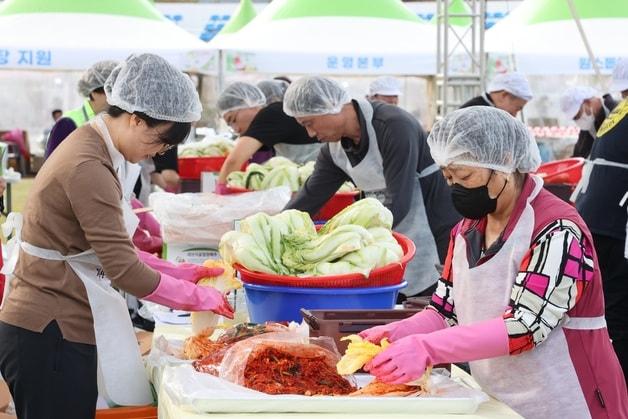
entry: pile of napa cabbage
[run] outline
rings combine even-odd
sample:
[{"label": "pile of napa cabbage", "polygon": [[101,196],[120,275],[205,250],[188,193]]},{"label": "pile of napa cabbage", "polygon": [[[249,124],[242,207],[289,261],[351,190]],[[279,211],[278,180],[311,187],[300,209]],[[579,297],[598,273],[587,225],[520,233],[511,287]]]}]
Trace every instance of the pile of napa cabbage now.
[{"label": "pile of napa cabbage", "polygon": [[392,213],[374,198],[367,198],[358,201],[346,208],[331,219],[317,232],[314,224],[307,213],[296,210],[287,210],[274,216],[260,213],[247,217],[240,222],[240,230],[228,232],[222,237],[219,247],[221,258],[231,264],[238,264],[252,271],[274,274],[298,276],[315,276],[359,273],[367,277],[372,270],[399,261],[403,255],[403,250],[392,235],[391,231],[393,219]]}]

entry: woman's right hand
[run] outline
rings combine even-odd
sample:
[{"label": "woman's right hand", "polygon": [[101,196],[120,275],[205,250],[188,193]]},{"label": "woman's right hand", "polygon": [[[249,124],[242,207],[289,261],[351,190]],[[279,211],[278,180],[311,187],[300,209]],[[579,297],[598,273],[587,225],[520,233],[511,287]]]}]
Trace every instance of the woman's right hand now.
[{"label": "woman's right hand", "polygon": [[391,343],[410,335],[417,334],[425,334],[449,327],[444,318],[434,309],[430,308],[426,308],[410,317],[402,320],[364,330],[358,335],[368,341],[378,345],[383,338],[387,338]]},{"label": "woman's right hand", "polygon": [[154,291],[142,299],[166,306],[170,308],[196,312],[201,311],[211,311],[215,313],[232,319],[234,315],[233,309],[228,302],[225,295],[218,290],[212,287],[200,286],[193,283],[175,278],[162,272],[160,280]]},{"label": "woman's right hand", "polygon": [[359,333],[359,336],[363,339],[375,344],[379,344],[385,337],[391,342],[395,340],[397,334],[395,332],[401,322],[394,322],[384,325],[376,326],[365,330]]},{"label": "woman's right hand", "polygon": [[205,290],[207,295],[206,299],[202,301],[202,305],[203,309],[197,311],[211,311],[217,314],[221,315],[230,319],[234,319],[234,311],[227,299],[226,296],[216,289],[212,287],[207,287],[201,286],[200,289]]}]

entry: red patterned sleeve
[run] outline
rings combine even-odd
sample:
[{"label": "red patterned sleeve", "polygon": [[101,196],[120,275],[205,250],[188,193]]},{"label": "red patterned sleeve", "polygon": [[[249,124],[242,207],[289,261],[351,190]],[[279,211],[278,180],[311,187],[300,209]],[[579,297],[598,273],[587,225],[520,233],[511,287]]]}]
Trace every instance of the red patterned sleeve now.
[{"label": "red patterned sleeve", "polygon": [[452,262],[455,239],[455,235],[459,228],[459,224],[451,230],[447,254],[442,274],[438,281],[436,289],[431,298],[430,307],[438,311],[446,320],[450,326],[456,325],[457,321],[454,304],[453,295],[452,266]]},{"label": "red patterned sleeve", "polygon": [[592,244],[587,241],[579,227],[570,221],[561,219],[549,225],[538,235],[521,264],[520,269],[512,288],[510,304],[504,315],[509,338],[510,354],[514,355],[527,351],[542,343],[560,322],[568,311],[573,308],[592,279],[593,269]]}]

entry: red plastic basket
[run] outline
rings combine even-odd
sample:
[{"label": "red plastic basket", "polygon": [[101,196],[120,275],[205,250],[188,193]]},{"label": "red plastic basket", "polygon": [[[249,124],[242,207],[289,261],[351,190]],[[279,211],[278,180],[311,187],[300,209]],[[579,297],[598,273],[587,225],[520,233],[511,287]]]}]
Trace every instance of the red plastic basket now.
[{"label": "red plastic basket", "polygon": [[327,201],[327,203],[311,218],[315,221],[326,221],[330,219],[345,208],[349,206],[354,203],[356,198],[359,194],[359,191],[353,191],[349,192],[338,192]]},{"label": "red plastic basket", "polygon": [[399,284],[403,281],[403,277],[407,264],[413,257],[416,251],[415,244],[407,237],[394,231],[392,234],[403,250],[403,257],[399,262],[390,264],[386,266],[373,270],[367,278],[358,273],[338,275],[333,275],[313,277],[300,277],[269,274],[251,271],[238,264],[233,267],[240,273],[240,277],[243,282],[251,284],[279,286],[289,286],[297,288],[360,288],[386,286]]},{"label": "red plastic basket", "polygon": [[252,190],[244,188],[229,186],[227,186],[226,189],[226,193],[229,194],[234,194],[243,193],[254,192],[254,190]]},{"label": "red plastic basket", "polygon": [[199,180],[202,172],[219,172],[227,156],[221,156],[219,157],[179,157],[178,162],[180,178],[184,180]]},{"label": "red plastic basket", "polygon": [[536,174],[543,178],[545,184],[563,184],[576,185],[579,181],[581,177],[585,159],[581,158],[570,158],[542,164],[536,172]]}]

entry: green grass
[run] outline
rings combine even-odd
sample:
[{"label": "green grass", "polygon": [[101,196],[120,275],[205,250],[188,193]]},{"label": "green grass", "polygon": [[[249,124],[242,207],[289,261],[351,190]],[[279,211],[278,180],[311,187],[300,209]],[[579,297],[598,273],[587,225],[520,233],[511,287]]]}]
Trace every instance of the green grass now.
[{"label": "green grass", "polygon": [[[26,202],[27,196],[34,181],[34,177],[30,177],[28,178],[24,178],[16,184],[12,185],[12,212],[21,212],[23,209]],[[5,209],[7,205],[6,198],[6,193],[5,196]]]},{"label": "green grass", "polygon": [[[28,178],[24,178],[16,184],[12,184],[12,212],[21,212],[25,205],[28,193],[34,181],[34,177],[30,177]],[[5,211],[8,207],[6,192],[4,196],[5,202]],[[0,219],[0,222],[5,222],[5,217],[3,214]],[[2,234],[2,242],[6,241],[5,237]]]}]

